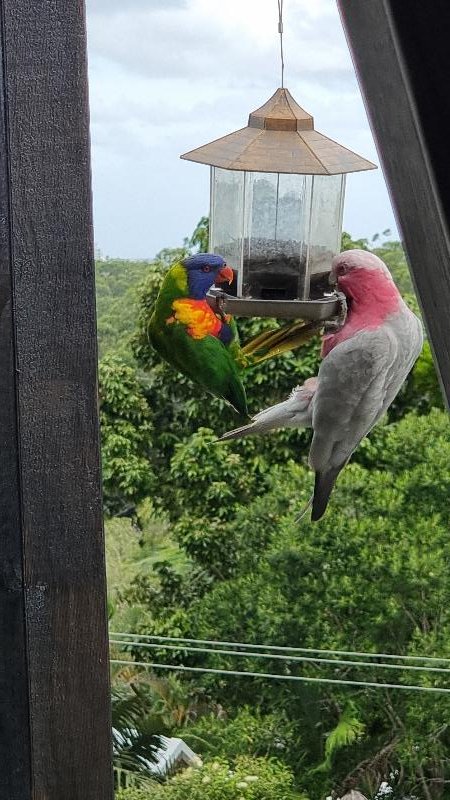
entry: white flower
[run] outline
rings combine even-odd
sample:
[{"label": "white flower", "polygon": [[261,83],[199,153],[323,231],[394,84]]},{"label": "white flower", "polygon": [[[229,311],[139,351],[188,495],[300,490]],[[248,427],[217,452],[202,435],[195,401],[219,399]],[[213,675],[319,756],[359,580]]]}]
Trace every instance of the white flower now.
[{"label": "white flower", "polygon": [[245,777],[245,781],[248,782],[255,782],[259,780],[258,776],[256,775],[250,775]]},{"label": "white flower", "polygon": [[211,778],[208,776],[204,776],[202,779],[202,783],[205,784],[207,784],[211,782]]},{"label": "white flower", "polygon": [[213,762],[211,766],[212,769],[215,770],[219,770],[220,768],[220,764],[217,762]]},{"label": "white flower", "polygon": [[387,781],[383,781],[380,785],[376,797],[380,799],[381,800],[381,798],[387,798],[391,795],[393,794],[393,788],[389,785]]},{"label": "white flower", "polygon": [[248,784],[244,781],[241,781],[236,784],[236,788],[241,789],[246,789],[248,788]]}]

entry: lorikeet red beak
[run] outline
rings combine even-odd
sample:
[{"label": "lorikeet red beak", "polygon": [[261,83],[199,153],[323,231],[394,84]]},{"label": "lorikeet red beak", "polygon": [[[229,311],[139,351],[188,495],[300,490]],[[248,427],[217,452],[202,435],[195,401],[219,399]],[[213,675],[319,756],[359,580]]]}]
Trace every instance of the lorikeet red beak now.
[{"label": "lorikeet red beak", "polygon": [[234,274],[232,268],[228,266],[224,266],[219,271],[215,280],[215,284],[220,283],[228,282],[228,285],[232,283],[234,279]]}]

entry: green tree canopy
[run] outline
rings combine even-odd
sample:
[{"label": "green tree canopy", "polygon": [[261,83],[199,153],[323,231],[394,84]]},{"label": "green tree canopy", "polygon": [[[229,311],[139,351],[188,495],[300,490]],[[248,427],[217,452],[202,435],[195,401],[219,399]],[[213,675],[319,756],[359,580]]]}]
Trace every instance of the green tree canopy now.
[{"label": "green tree canopy", "polygon": [[[307,466],[309,432],[285,431],[228,445],[217,443],[217,436],[237,422],[233,412],[163,363],[149,347],[145,327],[163,275],[173,261],[194,247],[207,248],[207,218],[183,248],[162,251],[154,261],[146,263],[139,289],[136,276],[131,316],[140,317],[130,350],[131,317],[126,320],[117,341],[119,356],[106,355],[100,373],[106,510],[111,514],[131,513],[151,495],[154,518],[183,555],[181,564],[170,556],[151,561],[151,570],[140,570],[121,591],[121,600],[142,611],[134,617],[136,633],[314,648],[450,657],[448,562],[450,433],[428,344],[385,420],[363,441],[338,481],[328,513],[319,524],[296,520],[312,493],[313,477]],[[225,800],[238,786],[219,777],[238,770],[238,752],[253,760],[268,800],[283,800],[305,791],[314,800],[356,784],[373,799],[381,780],[395,781],[400,797],[444,798],[450,772],[447,695],[420,694],[405,690],[359,688],[251,678],[186,673],[179,682],[192,701],[223,709],[223,713],[183,718],[183,732],[207,759],[205,770],[172,780],[159,790],[161,800],[176,800],[180,797]],[[233,669],[289,675],[437,687],[445,685],[446,673],[230,656],[161,648],[150,651],[136,644],[125,648],[128,658],[217,669]],[[294,385],[317,373],[320,359],[318,340],[299,351],[250,369],[245,376],[252,412],[285,398]],[[343,236],[343,247],[370,249],[385,260],[404,294],[412,291],[403,248],[385,232],[369,241]],[[275,321],[239,320],[240,336],[245,341]],[[269,763],[285,793],[280,795],[266,769]],[[282,744],[275,754],[284,766],[271,761],[276,741]],[[217,781],[210,771],[212,758],[217,758]],[[104,336],[114,342],[114,328]],[[168,728],[180,732],[174,719]]]}]

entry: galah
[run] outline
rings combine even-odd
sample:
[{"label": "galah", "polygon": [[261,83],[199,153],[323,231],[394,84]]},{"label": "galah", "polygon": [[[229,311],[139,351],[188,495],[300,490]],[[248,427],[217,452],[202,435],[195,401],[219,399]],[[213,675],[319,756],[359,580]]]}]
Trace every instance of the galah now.
[{"label": "galah", "polygon": [[345,322],[338,331],[324,334],[322,346],[322,360],[317,378],[309,380],[295,390],[288,400],[262,412],[247,426],[223,435],[225,440],[282,427],[291,427],[295,419],[301,427],[313,427],[313,437],[308,460],[315,473],[311,520],[317,522],[325,513],[331,492],[339,474],[360,442],[381,418],[395,398],[422,349],[423,335],[421,322],[404,302],[386,265],[373,253],[362,250],[348,250],[333,258],[330,279],[346,297],[348,312]]}]

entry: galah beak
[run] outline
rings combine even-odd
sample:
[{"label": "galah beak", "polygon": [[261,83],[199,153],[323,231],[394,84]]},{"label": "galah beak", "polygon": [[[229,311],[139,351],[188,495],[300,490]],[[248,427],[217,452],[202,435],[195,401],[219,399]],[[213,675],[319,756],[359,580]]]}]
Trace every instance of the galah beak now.
[{"label": "galah beak", "polygon": [[328,278],[329,285],[334,286],[338,285],[337,284],[337,277],[336,275],[332,270],[329,275],[329,280]]},{"label": "galah beak", "polygon": [[234,278],[234,273],[231,267],[227,266],[223,266],[219,271],[216,278],[215,283],[221,283],[228,282],[229,286],[233,282]]}]

